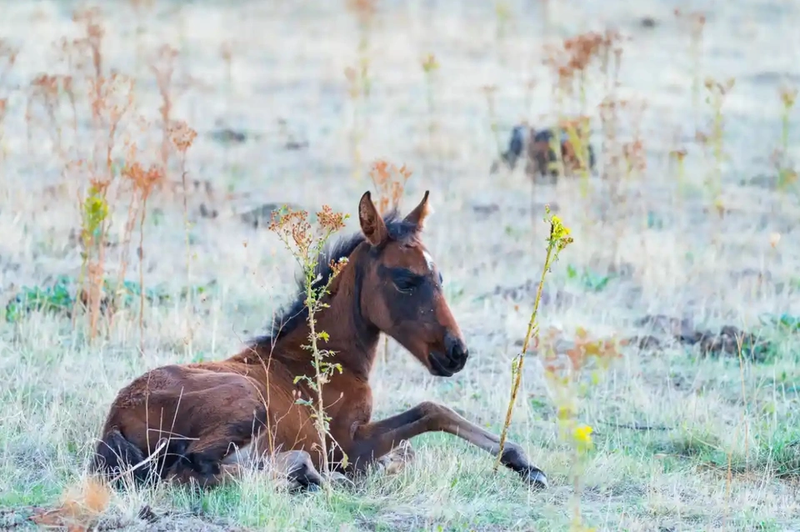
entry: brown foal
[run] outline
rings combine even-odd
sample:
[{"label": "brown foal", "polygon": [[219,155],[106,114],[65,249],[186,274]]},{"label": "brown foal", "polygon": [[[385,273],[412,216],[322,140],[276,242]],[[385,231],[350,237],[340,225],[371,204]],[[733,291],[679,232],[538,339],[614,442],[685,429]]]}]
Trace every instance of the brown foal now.
[{"label": "brown foal", "polygon": [[[121,390],[111,406],[93,462],[93,469],[117,480],[131,471],[134,480],[143,483],[165,479],[208,487],[219,484],[229,473],[236,474],[245,460],[276,466],[295,487],[317,486],[324,480],[319,473],[321,461],[319,437],[307,406],[297,404],[297,398],[312,399],[314,392],[302,381],[294,383],[296,375],[313,375],[310,353],[304,347],[310,334],[303,293],[277,322],[269,336],[258,338],[240,353],[221,361],[162,366],[145,373]],[[372,421],[373,400],[369,380],[381,333],[388,334],[414,355],[433,376],[450,377],[464,368],[470,353],[443,294],[441,275],[421,241],[421,231],[429,208],[427,191],[419,205],[402,220],[395,212],[382,219],[368,192],[362,196],[358,209],[361,233],[332,247],[319,261],[318,273],[324,281],[332,274],[330,262],[347,256],[348,262],[334,278],[325,301],[330,306],[316,315],[316,330],[325,330],[330,338],[323,346],[333,352],[343,371],[333,375],[323,389],[323,403],[330,420],[327,442],[330,462],[342,473],[362,472],[368,464],[383,459],[413,437],[430,431],[444,431],[459,437],[492,454],[499,453],[499,439],[443,405],[428,401],[381,421]],[[508,441],[500,461],[537,489],[548,486],[545,474],[530,463],[519,445]]]}]

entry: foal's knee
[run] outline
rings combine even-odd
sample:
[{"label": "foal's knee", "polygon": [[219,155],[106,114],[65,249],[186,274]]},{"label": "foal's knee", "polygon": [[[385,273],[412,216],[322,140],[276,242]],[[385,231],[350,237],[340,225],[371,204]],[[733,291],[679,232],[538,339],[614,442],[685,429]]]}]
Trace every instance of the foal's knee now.
[{"label": "foal's knee", "polygon": [[445,417],[450,413],[453,412],[449,407],[432,401],[424,401],[416,405],[421,418],[438,419]]}]

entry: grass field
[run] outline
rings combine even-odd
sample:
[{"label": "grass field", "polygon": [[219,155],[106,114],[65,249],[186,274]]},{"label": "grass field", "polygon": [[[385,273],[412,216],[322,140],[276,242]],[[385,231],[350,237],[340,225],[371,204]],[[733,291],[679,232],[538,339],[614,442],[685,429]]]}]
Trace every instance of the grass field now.
[{"label": "grass field", "polygon": [[[499,434],[509,401],[512,358],[521,350],[546,247],[545,203],[566,223],[574,239],[548,274],[539,315],[541,330],[557,330],[554,353],[574,348],[579,327],[595,338],[659,337],[660,347],[628,345],[596,381],[587,381],[577,419],[593,428],[594,447],[586,456],[579,499],[584,524],[603,531],[800,530],[800,260],[797,174],[800,144],[798,107],[785,110],[780,97],[800,85],[800,4],[777,0],[727,2],[603,1],[380,2],[364,27],[344,2],[285,1],[101,2],[100,75],[118,72],[136,81],[130,92],[100,93],[107,106],[93,106],[89,80],[97,79],[90,49],[75,48],[65,61],[60,42],[87,34],[73,2],[20,0],[4,4],[0,27],[0,300],[8,318],[0,323],[0,529],[34,527],[27,517],[57,505],[67,491],[80,485],[110,402],[132,378],[160,364],[227,358],[268,325],[274,312],[293,297],[296,263],[265,224],[252,224],[255,211],[286,203],[315,212],[324,204],[351,215],[346,232],[358,231],[356,206],[365,189],[378,193],[367,172],[378,158],[413,169],[400,206],[405,212],[429,189],[433,209],[424,240],[444,275],[447,297],[473,354],[465,370],[449,379],[433,377],[394,342],[372,375],[376,417],[391,415],[424,400],[440,401]],[[493,457],[443,433],[415,438],[416,459],[397,475],[377,475],[331,494],[287,495],[254,473],[236,485],[199,496],[173,489],[113,494],[97,525],[106,530],[569,530],[574,508],[570,446],[559,438],[553,389],[545,377],[540,353],[529,353],[509,433],[551,480],[547,492],[531,492],[511,471],[492,472]],[[590,116],[599,166],[594,175],[533,184],[521,169],[488,172],[515,123],[555,124],[558,111]],[[559,107],[545,45],[610,26],[623,34],[617,89],[597,58],[587,70],[584,95],[565,95]],[[141,323],[139,294],[112,316],[101,313],[92,339],[88,311],[69,315],[76,289],[65,284],[45,297],[52,307],[28,312],[15,298],[81,275],[86,250],[93,268],[82,279],[125,278],[132,288],[149,290]],[[645,318],[658,314],[680,320],[683,337],[732,325],[763,340],[757,350],[724,349],[712,341],[674,341],[674,322],[661,329]],[[162,168],[162,180],[180,184],[184,159],[189,192],[136,185],[121,170],[127,162]],[[198,135],[183,156],[164,135],[165,91],[169,119],[185,121]],[[133,102],[119,123],[108,163],[105,152],[114,102],[121,104]],[[603,135],[601,102],[617,102],[614,138]],[[86,199],[92,171],[109,183],[105,199]],[[170,60],[157,54],[165,43],[175,49],[171,84],[164,83]],[[735,78],[715,111],[713,88]],[[427,76],[422,61],[432,53],[438,65]],[[204,289],[189,301],[179,295],[191,287]],[[702,27],[689,16],[694,10],[706,14]],[[109,213],[98,226],[97,210]]]}]

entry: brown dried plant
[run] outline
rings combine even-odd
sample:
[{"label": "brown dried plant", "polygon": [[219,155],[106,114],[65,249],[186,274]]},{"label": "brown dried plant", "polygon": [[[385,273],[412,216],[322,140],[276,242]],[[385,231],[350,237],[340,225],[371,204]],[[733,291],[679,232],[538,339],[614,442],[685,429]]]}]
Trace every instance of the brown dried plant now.
[{"label": "brown dried plant", "polygon": [[[545,44],[545,57],[543,61],[553,76],[553,92],[556,117],[559,124],[566,123],[567,98],[577,97],[577,114],[584,117],[589,116],[586,106],[587,84],[591,65],[599,58],[603,71],[608,79],[607,70],[612,52],[617,59],[617,65],[622,51],[618,44],[623,39],[616,30],[607,30],[603,33],[595,32],[587,32],[564,40],[557,45]],[[579,160],[588,162],[588,155],[590,123],[586,123],[578,130],[573,130],[572,140],[582,153]],[[562,143],[555,137],[551,148],[555,155],[555,167],[561,176],[565,171]],[[589,194],[589,171],[583,170],[581,193],[585,199]],[[588,169],[588,164],[580,166]]]},{"label": "brown dried plant", "polygon": [[700,63],[702,52],[702,44],[703,32],[706,22],[706,15],[698,11],[685,13],[676,8],[673,12],[677,18],[686,22],[690,33],[690,52],[692,59],[692,100],[695,119],[699,119],[700,113],[700,94],[701,84]]},{"label": "brown dried plant", "polygon": [[[631,139],[621,144],[624,164],[624,173],[627,183],[625,190],[629,189],[631,178],[642,178],[647,170],[647,155],[641,128],[644,113],[648,104],[644,101],[635,101],[627,100],[622,102],[622,108],[630,125]],[[614,244],[614,257],[618,257],[618,250],[623,240],[622,236],[626,223],[623,218],[619,218],[619,232]],[[637,208],[640,219],[646,219],[648,215],[646,201],[634,201],[633,205]]]},{"label": "brown dried plant", "polygon": [[173,103],[172,86],[175,67],[175,60],[178,54],[177,50],[167,44],[163,44],[159,49],[156,56],[151,65],[151,69],[155,76],[157,85],[162,101],[159,111],[161,116],[162,128],[161,159],[161,163],[165,173],[169,167],[169,159],[171,142],[169,129],[171,122],[171,118]]},{"label": "brown dried plant", "polygon": [[[187,258],[187,284],[191,282],[191,256],[189,232],[190,230],[190,225],[188,217],[188,206],[187,197],[188,195],[186,163],[187,152],[193,143],[198,133],[193,129],[184,121],[178,121],[170,124],[168,130],[169,135],[172,143],[180,155],[180,166],[181,180],[183,192],[183,201],[185,232],[185,239]],[[191,298],[187,298],[187,304],[191,302]]]},{"label": "brown dried plant", "polygon": [[20,50],[18,48],[13,46],[3,39],[0,39],[0,89],[5,88],[6,79],[13,68],[15,64]]},{"label": "brown dried plant", "polygon": [[730,78],[721,82],[709,77],[705,81],[704,85],[708,92],[707,103],[711,106],[713,114],[708,134],[697,132],[697,137],[706,147],[710,146],[714,161],[713,170],[706,180],[706,185],[710,192],[713,204],[721,218],[724,213],[724,207],[722,203],[722,166],[727,157],[724,151],[724,115],[722,109],[726,98],[735,85],[735,78]]},{"label": "brown dried plant", "polygon": [[157,164],[152,164],[147,170],[138,162],[134,162],[122,169],[122,175],[130,181],[134,189],[139,196],[139,244],[138,248],[139,266],[140,302],[139,324],[140,330],[140,343],[144,341],[144,303],[145,299],[144,278],[144,227],[147,210],[147,202],[154,190],[163,182],[165,175],[163,168]]},{"label": "brown dried plant", "polygon": [[406,183],[413,172],[404,165],[399,168],[391,164],[384,160],[379,160],[373,163],[369,174],[378,194],[378,198],[377,205],[379,212],[383,215],[389,212],[389,210],[398,208],[404,192]]},{"label": "brown dried plant", "polygon": [[558,45],[545,44],[545,55],[544,64],[549,67],[554,76],[556,81],[553,89],[566,95],[574,95],[577,88],[581,106],[580,112],[585,114],[586,94],[586,86],[588,70],[594,60],[600,57],[605,69],[611,52],[617,50],[616,43],[621,40],[620,34],[614,30],[607,30],[603,33],[589,32],[566,39]]},{"label": "brown dried plant", "polygon": [[113,159],[114,150],[119,137],[120,124],[134,104],[133,81],[125,76],[114,73],[109,79],[103,76],[89,80],[90,105],[92,110],[93,122],[100,127],[93,132],[95,139],[91,160],[83,159],[77,161],[77,168],[84,171],[90,184],[87,194],[81,203],[82,207],[83,232],[92,235],[84,240],[84,259],[89,282],[88,295],[90,338],[96,335],[105,273],[105,252],[108,232],[111,219],[110,212],[109,191],[114,183],[116,174]]},{"label": "brown dried plant", "polygon": [[358,72],[360,89],[364,98],[369,98],[371,90],[371,84],[369,78],[369,67],[370,63],[369,52],[369,43],[373,25],[377,10],[377,0],[347,0],[346,5],[348,9],[356,18],[359,29],[359,42],[358,46],[359,64]]},{"label": "brown dried plant", "polygon": [[[407,168],[405,164],[398,168],[384,160],[379,160],[374,162],[369,173],[378,195],[377,208],[382,215],[386,214],[392,209],[397,209],[404,193],[406,183],[412,174],[411,170]],[[389,337],[384,334],[384,343],[383,362],[385,363],[388,358],[388,349]]]},{"label": "brown dried plant", "polygon": [[33,121],[33,112],[34,104],[39,101],[47,114],[50,121],[49,127],[45,128],[52,137],[53,144],[62,161],[65,159],[63,155],[62,133],[59,121],[57,116],[58,110],[59,94],[58,77],[46,74],[39,74],[30,83],[28,94],[26,109],[26,120],[28,124],[28,142],[30,148],[33,138],[33,134],[31,126]]}]

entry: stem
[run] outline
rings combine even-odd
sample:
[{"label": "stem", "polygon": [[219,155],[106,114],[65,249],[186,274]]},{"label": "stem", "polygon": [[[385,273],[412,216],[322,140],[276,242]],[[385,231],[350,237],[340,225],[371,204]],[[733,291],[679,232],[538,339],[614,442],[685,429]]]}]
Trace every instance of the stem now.
[{"label": "stem", "polygon": [[515,370],[510,399],[507,410],[503,428],[500,437],[498,456],[494,466],[494,471],[496,472],[501,460],[507,435],[508,429],[510,425],[513,406],[516,400],[521,381],[524,356],[527,352],[530,338],[535,328],[538,339],[538,328],[536,325],[536,320],[538,313],[538,308],[543,290],[543,286],[546,274],[549,269],[553,250],[555,246],[552,237],[548,244],[546,257],[536,296],[534,303],[534,307],[529,321],[521,352],[512,363]]},{"label": "stem", "polygon": [[317,337],[315,325],[315,305],[312,304],[311,287],[311,282],[307,282],[307,293],[309,293],[307,304],[309,311],[309,322],[312,352],[314,360],[315,370],[315,378],[317,390],[317,398],[316,417],[315,424],[320,437],[320,445],[322,452],[322,463],[323,474],[328,473],[328,460],[326,440],[326,433],[324,421],[324,409],[322,389],[324,383],[323,382],[321,370],[321,358],[317,343]]}]

